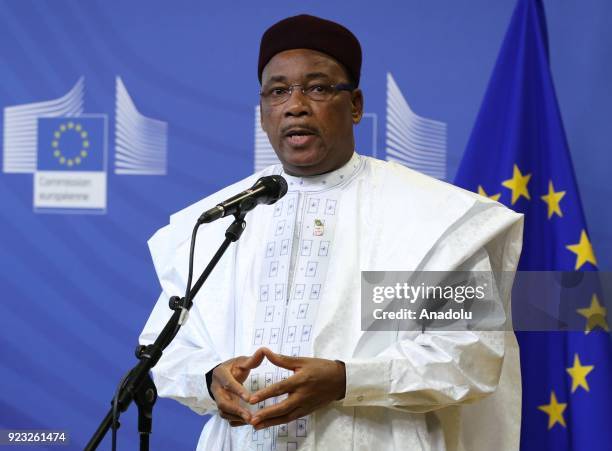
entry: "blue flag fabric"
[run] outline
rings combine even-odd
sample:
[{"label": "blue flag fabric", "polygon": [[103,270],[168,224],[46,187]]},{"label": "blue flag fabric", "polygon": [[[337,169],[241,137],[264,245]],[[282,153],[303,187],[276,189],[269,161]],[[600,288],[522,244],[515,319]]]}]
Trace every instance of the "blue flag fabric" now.
[{"label": "blue flag fabric", "polygon": [[[524,242],[519,271],[597,271],[597,262],[588,232],[549,67],[546,21],[541,0],[519,0],[514,12],[455,181],[457,185],[494,199],[525,215]],[[585,332],[517,332],[521,353],[523,392],[521,450],[609,450],[612,445],[612,349],[603,298],[599,291],[585,297],[583,307],[575,312],[584,318]],[[513,308],[529,308],[519,299],[513,299]]]}]

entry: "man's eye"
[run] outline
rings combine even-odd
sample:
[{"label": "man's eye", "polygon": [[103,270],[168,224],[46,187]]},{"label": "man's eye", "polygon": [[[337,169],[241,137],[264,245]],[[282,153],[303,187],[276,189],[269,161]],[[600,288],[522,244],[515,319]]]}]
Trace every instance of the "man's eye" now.
[{"label": "man's eye", "polygon": [[278,97],[286,95],[288,93],[288,89],[287,88],[283,88],[277,87],[279,88],[271,88],[268,92],[270,96],[274,97]]},{"label": "man's eye", "polygon": [[315,93],[319,94],[327,92],[328,88],[327,86],[323,85],[311,85],[313,86],[309,86],[307,89],[308,92]]}]

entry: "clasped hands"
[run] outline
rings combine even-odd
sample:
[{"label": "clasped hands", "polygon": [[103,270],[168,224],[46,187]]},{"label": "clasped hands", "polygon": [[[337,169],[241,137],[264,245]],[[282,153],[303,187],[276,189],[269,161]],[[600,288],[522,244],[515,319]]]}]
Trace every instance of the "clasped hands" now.
[{"label": "clasped hands", "polygon": [[[307,415],[331,402],[344,398],[346,386],[345,371],[343,362],[317,358],[291,357],[274,353],[266,348],[259,348],[253,355],[236,357],[221,364],[214,369],[210,389],[216,401],[221,417],[229,421],[231,426],[251,425],[257,430],[280,424],[287,423]],[[252,369],[257,368],[266,357],[272,364],[295,372],[286,379],[252,393],[242,385]],[[284,400],[252,413],[240,403],[241,398],[244,402],[253,405],[270,398],[284,395],[288,395]]]}]

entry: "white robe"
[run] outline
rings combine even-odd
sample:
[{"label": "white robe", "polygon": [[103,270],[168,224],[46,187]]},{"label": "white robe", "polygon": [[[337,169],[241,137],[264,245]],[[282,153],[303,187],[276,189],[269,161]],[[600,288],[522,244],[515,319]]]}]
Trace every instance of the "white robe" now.
[{"label": "white robe", "polygon": [[[340,187],[340,209],[320,305],[313,331],[312,355],[346,362],[346,397],[311,414],[310,431],[300,450],[461,450],[519,449],[521,388],[518,346],[513,332],[365,332],[361,330],[360,270],[398,271],[471,269],[514,272],[520,255],[523,217],[488,199],[425,176],[396,164],[363,157],[359,173]],[[273,219],[274,206],[260,206],[247,215],[247,227],[240,241],[228,250],[196,298],[188,320],[152,372],[160,396],[174,398],[200,414],[213,414],[202,432],[197,450],[229,450],[238,432],[216,414],[216,405],[207,392],[204,374],[214,366],[233,357],[251,353],[253,327],[265,248],[265,236]],[[272,166],[208,197],[171,216],[170,224],[157,232],[148,242],[163,291],[140,338],[143,345],[152,342],[170,316],[167,299],[185,291],[190,234],[198,215],[219,202],[251,186],[261,176],[282,172],[281,166]],[[196,249],[194,279],[215,252],[231,219],[224,219],[200,228]],[[509,305],[510,289],[499,287],[503,303]]]}]

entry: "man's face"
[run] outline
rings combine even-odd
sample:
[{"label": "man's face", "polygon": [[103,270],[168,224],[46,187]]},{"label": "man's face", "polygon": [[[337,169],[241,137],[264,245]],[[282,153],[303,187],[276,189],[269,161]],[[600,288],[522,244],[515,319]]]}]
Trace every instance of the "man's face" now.
[{"label": "man's face", "polygon": [[307,176],[325,173],[341,167],[349,160],[354,150],[353,125],[360,121],[363,109],[363,98],[360,90],[336,92],[329,100],[323,101],[310,100],[299,88],[317,84],[324,85],[350,83],[350,81],[344,68],[333,58],[323,53],[305,49],[293,49],[276,54],[265,67],[262,74],[262,92],[274,87],[284,88],[298,83],[287,102],[271,106],[265,99],[261,98],[261,124],[287,173],[299,176]]}]

